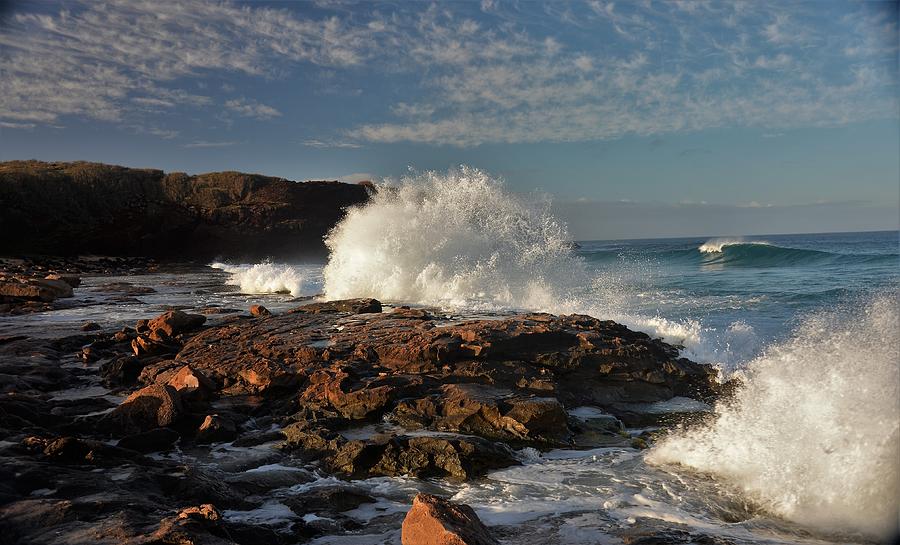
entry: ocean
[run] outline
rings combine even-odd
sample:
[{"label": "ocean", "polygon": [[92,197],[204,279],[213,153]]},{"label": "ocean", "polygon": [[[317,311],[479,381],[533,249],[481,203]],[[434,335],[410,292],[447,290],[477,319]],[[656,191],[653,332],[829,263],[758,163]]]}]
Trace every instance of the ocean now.
[{"label": "ocean", "polygon": [[[427,173],[380,190],[366,206],[352,209],[326,240],[331,252],[328,263],[217,263],[193,273],[86,278],[75,299],[88,304],[45,314],[0,318],[0,334],[74,332],[88,319],[109,327],[152,316],[168,306],[246,309],[253,302],[277,312],[310,297],[375,297],[388,304],[436,307],[452,318],[493,317],[521,311],[586,314],[620,322],[681,347],[683,356],[719,367],[723,378],[740,378],[744,383],[730,403],[711,409],[706,425],[674,431],[649,449],[613,448],[519,452],[523,465],[493,472],[485,479],[467,484],[381,477],[355,483],[389,499],[355,512],[364,529],[357,535],[320,537],[315,544],[399,543],[398,527],[378,522],[387,513],[406,511],[410,490],[423,488],[471,505],[486,524],[517,527],[515,544],[577,544],[620,543],[612,534],[633,527],[686,542],[699,535],[718,543],[800,543],[871,542],[896,531],[900,503],[900,233],[880,232],[573,242],[564,224],[550,214],[548,203],[514,195],[481,170],[463,167],[445,174]],[[103,291],[102,286],[118,279],[157,290],[126,302]],[[260,512],[227,512],[229,518],[277,522],[284,511],[276,499]],[[678,409],[679,400],[661,411]]]}]

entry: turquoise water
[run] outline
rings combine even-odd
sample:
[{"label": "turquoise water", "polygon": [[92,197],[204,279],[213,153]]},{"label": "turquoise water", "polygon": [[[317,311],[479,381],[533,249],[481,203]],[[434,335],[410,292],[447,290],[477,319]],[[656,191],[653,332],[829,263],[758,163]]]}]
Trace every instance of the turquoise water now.
[{"label": "turquoise water", "polygon": [[674,323],[695,322],[708,331],[718,331],[722,337],[737,324],[745,334],[742,358],[750,357],[765,346],[786,336],[807,316],[825,310],[863,305],[880,296],[896,296],[900,282],[900,234],[895,231],[878,232],[755,236],[715,239],[710,237],[616,241],[582,241],[577,253],[597,276],[614,279],[608,291],[615,292],[616,304],[623,313],[661,317]]}]

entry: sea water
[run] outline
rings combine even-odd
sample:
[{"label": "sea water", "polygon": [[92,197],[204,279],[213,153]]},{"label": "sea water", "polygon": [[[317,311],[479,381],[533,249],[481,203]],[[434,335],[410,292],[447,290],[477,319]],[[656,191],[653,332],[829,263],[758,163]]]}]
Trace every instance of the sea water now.
[{"label": "sea water", "polygon": [[150,316],[169,305],[245,309],[249,303],[262,303],[276,310],[300,304],[306,297],[375,297],[387,303],[438,306],[457,317],[502,315],[523,310],[586,314],[613,319],[680,346],[684,356],[719,367],[723,379],[736,378],[743,384],[729,403],[716,407],[707,426],[675,431],[648,451],[621,448],[519,452],[523,466],[496,471],[481,481],[465,484],[381,478],[353,483],[382,497],[379,504],[353,514],[366,525],[359,535],[319,538],[318,543],[399,543],[396,521],[386,515],[403,512],[414,489],[424,488],[472,505],[485,522],[502,527],[509,543],[593,544],[622,542],[616,536],[630,529],[709,536],[732,543],[863,542],[883,539],[897,530],[900,464],[900,257],[897,232],[785,235],[573,242],[564,224],[550,214],[548,202],[512,195],[501,183],[479,169],[464,167],[445,173],[424,173],[383,186],[367,205],[352,209],[326,240],[331,256],[327,263],[218,264],[194,275],[129,277],[129,281],[159,290],[125,304],[93,290],[110,279],[90,278],[75,293],[91,306],[0,320],[0,333],[74,330],[87,318],[108,326]]}]

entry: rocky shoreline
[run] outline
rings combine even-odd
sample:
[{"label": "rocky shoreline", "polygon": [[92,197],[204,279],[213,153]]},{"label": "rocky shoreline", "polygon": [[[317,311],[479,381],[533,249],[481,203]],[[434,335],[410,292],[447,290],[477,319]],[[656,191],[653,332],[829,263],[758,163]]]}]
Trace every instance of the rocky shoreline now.
[{"label": "rocky shoreline", "polygon": [[[212,320],[176,309],[114,331],[86,323],[82,334],[60,338],[2,337],[0,344],[0,529],[13,543],[299,543],[325,535],[356,535],[362,528],[354,510],[376,509],[383,499],[354,485],[361,479],[404,476],[422,484],[479,480],[492,470],[521,464],[521,449],[586,448],[601,446],[644,448],[652,436],[626,434],[625,427],[659,425],[660,416],[645,407],[679,397],[709,402],[724,392],[712,368],[680,358],[676,348],[615,323],[578,315],[526,314],[474,320],[453,319],[432,308],[385,307],[373,298],[309,303],[275,314],[260,306]],[[467,508],[422,496],[403,524],[403,543],[489,543],[511,529],[483,528]],[[380,524],[400,528],[404,513],[375,514]],[[274,525],[252,514],[281,510],[286,522]],[[422,527],[444,528],[443,541],[424,541]],[[77,285],[77,276],[32,280]]]}]

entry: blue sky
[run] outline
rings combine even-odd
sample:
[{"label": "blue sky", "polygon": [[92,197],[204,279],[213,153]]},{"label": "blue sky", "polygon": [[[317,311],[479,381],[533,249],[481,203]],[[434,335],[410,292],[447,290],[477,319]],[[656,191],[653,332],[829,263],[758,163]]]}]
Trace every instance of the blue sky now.
[{"label": "blue sky", "polygon": [[376,179],[404,175],[409,168],[442,170],[465,162],[502,176],[512,191],[550,193],[559,213],[579,239],[897,228],[900,203],[900,130],[898,126],[898,3],[881,2],[498,2],[338,3],[116,2],[11,2],[0,19],[0,159],[89,160],[194,172],[235,169],[298,179]]}]

